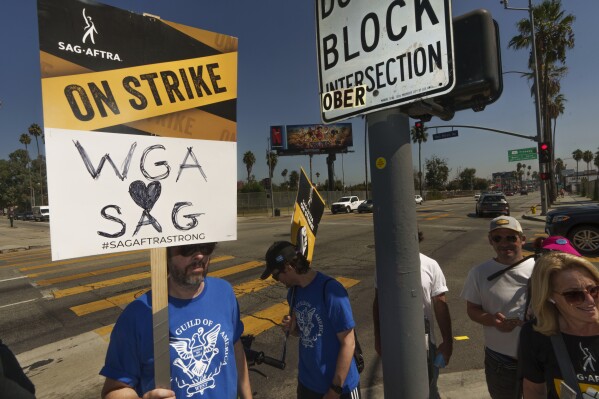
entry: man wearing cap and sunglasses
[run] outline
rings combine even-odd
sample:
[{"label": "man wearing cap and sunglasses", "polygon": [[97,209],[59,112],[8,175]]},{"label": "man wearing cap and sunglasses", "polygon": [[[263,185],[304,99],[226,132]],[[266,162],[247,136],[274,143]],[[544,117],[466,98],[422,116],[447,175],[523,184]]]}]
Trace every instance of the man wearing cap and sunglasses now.
[{"label": "man wearing cap and sunglasses", "polygon": [[112,332],[105,363],[100,374],[106,377],[102,393],[102,399],[142,398],[147,399],[174,398],[252,399],[245,353],[240,338],[243,331],[238,304],[230,284],[224,280],[207,276],[211,256],[217,243],[202,243],[167,248],[168,288],[168,302],[170,353],[171,389],[156,388],[154,380],[154,365],[151,292],[147,292],[128,305],[118,319]]},{"label": "man wearing cap and sunglasses", "polygon": [[473,268],[467,276],[461,296],[467,303],[467,313],[470,319],[483,326],[485,346],[485,371],[488,390],[492,399],[512,399],[520,397],[517,370],[518,336],[525,317],[527,284],[535,263],[534,259],[524,259],[522,249],[526,239],[520,224],[514,217],[500,216],[491,221],[488,236],[488,240],[497,256]]},{"label": "man wearing cap and sunglasses", "polygon": [[291,309],[291,315],[283,317],[282,324],[283,330],[299,337],[299,356],[297,398],[302,399],[360,399],[358,370],[353,358],[355,345],[354,322],[347,292],[339,282],[332,278],[310,268],[309,261],[288,241],[278,241],[271,245],[266,254],[266,267],[260,279],[272,277],[289,288],[287,299]]}]

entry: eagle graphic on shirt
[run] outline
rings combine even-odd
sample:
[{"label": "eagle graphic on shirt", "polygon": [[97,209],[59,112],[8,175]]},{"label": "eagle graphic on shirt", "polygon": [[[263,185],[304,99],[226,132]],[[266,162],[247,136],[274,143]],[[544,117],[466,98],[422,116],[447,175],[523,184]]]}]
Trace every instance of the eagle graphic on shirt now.
[{"label": "eagle graphic on shirt", "polygon": [[[314,347],[315,342],[322,333],[322,323],[317,314],[315,316],[316,308],[312,307],[308,307],[300,308],[299,305],[296,309],[296,320],[301,334],[300,335],[301,344],[305,347]],[[319,328],[315,330],[314,320],[319,324]]]},{"label": "eagle graphic on shirt", "polygon": [[214,357],[220,353],[217,343],[219,338],[220,324],[216,324],[213,328],[206,332],[203,327],[199,327],[193,335],[191,339],[183,338],[175,338],[171,339],[170,345],[177,353],[178,357],[173,361],[173,365],[182,370],[187,378],[180,379],[175,377],[177,385],[181,388],[187,387],[187,398],[199,393],[203,396],[204,390],[216,388],[214,377],[220,373],[221,366],[227,363],[221,362],[217,365],[212,364]]}]

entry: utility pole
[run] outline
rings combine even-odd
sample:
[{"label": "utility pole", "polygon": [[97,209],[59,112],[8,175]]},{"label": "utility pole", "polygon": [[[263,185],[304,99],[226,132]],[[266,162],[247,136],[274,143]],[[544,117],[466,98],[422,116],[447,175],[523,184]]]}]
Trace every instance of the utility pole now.
[{"label": "utility pole", "polygon": [[[504,8],[508,10],[513,10],[528,11],[531,28],[532,53],[534,64],[533,73],[534,71],[534,85],[535,89],[534,93],[535,101],[535,108],[537,131],[537,142],[539,143],[543,141],[543,135],[541,119],[539,83],[538,62],[536,47],[536,36],[533,11],[532,0],[528,0],[528,8],[517,8],[509,7],[509,0],[503,0],[499,2],[504,4]],[[545,181],[541,179],[541,204],[542,208],[541,215],[546,215],[548,206],[547,201],[547,186]],[[550,168],[546,165],[539,162],[539,173],[548,172]]]},{"label": "utility pole", "polygon": [[409,116],[401,114],[398,107],[367,115],[373,197],[376,201],[373,215],[375,242],[376,266],[381,338],[385,354],[383,358],[384,398],[428,398],[428,386],[426,350],[423,340],[425,335],[422,305],[422,286],[420,272],[419,246],[413,183]]}]

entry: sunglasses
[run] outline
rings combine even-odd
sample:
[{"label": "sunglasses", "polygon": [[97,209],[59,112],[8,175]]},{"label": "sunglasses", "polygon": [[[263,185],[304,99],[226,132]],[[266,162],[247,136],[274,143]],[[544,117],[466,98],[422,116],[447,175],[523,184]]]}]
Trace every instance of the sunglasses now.
[{"label": "sunglasses", "polygon": [[200,253],[204,256],[211,255],[215,248],[216,243],[203,243],[201,244],[194,244],[186,245],[179,247],[179,253],[183,256],[188,257],[198,253]]},{"label": "sunglasses", "polygon": [[285,273],[285,272],[284,268],[277,268],[272,271],[272,278],[278,281],[279,275]]},{"label": "sunglasses", "polygon": [[599,297],[599,286],[595,286],[587,289],[562,292],[563,293],[555,292],[562,295],[568,304],[573,305],[579,305],[585,302],[586,298],[586,294],[588,294],[596,301]]},{"label": "sunglasses", "polygon": [[493,242],[498,243],[505,239],[507,242],[514,243],[518,241],[519,236],[513,235],[509,235],[511,236],[504,236],[506,237],[498,236],[492,236],[491,239]]}]

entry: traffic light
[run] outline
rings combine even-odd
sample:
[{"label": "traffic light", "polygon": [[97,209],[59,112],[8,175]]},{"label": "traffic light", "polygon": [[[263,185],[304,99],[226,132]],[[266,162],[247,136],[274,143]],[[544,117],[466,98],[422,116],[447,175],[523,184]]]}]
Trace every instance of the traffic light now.
[{"label": "traffic light", "polygon": [[540,172],[540,176],[541,180],[549,180],[550,176],[550,174],[546,172],[542,172],[541,174]]},{"label": "traffic light", "polygon": [[538,145],[538,151],[539,163],[550,163],[551,161],[551,152],[549,143],[545,142],[540,142]]},{"label": "traffic light", "polygon": [[415,132],[419,135],[422,135],[424,132],[424,123],[421,121],[416,121],[414,125]]}]

